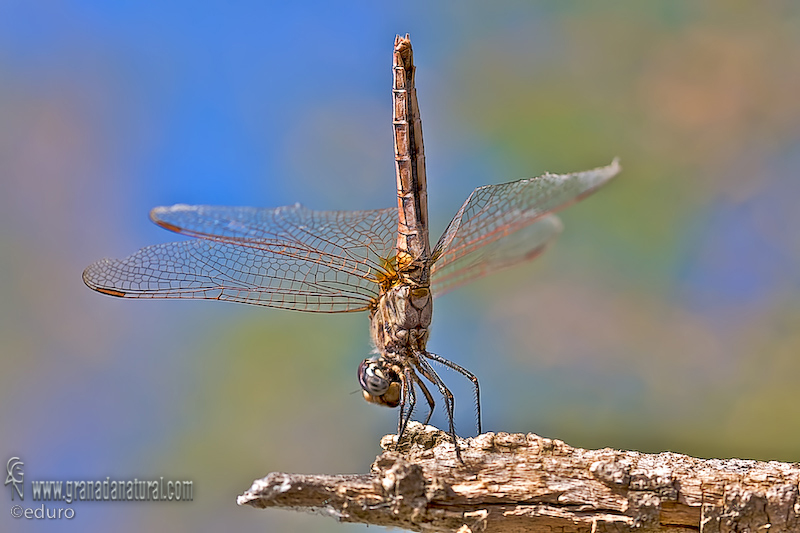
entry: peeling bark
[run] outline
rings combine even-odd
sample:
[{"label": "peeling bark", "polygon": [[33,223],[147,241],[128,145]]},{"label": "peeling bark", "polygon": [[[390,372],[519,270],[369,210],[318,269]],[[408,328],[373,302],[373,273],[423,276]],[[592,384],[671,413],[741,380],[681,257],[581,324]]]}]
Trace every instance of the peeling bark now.
[{"label": "peeling bark", "polygon": [[385,451],[373,462],[370,475],[309,475],[274,473],[255,481],[252,487],[238,498],[239,505],[287,508],[334,517],[338,520],[401,528],[414,531],[505,532],[692,532],[715,533],[740,532],[800,532],[800,464],[733,459],[700,459],[673,453],[648,454],[610,449],[590,450],[570,447],[563,442],[530,434],[488,433],[460,441],[463,464],[457,461],[449,435],[433,427],[412,423],[397,448],[395,435],[383,437],[381,444]]}]

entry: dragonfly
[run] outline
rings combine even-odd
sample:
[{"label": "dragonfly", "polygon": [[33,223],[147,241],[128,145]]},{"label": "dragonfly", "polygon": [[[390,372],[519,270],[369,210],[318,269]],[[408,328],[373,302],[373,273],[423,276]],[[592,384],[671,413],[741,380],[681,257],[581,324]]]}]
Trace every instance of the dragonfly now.
[{"label": "dragonfly", "polygon": [[429,423],[436,401],[425,382],[432,384],[442,397],[456,454],[461,459],[454,423],[455,398],[431,363],[438,363],[470,379],[474,390],[478,434],[482,433],[479,381],[471,371],[427,349],[434,298],[482,276],[535,258],[550,244],[563,229],[554,212],[595,191],[620,171],[619,161],[584,172],[545,175],[475,189],[459,209],[433,248],[429,239],[425,160],[420,113],[415,85],[415,68],[410,38],[397,35],[393,51],[393,120],[397,207],[360,211],[315,211],[299,204],[273,208],[174,205],[154,208],[149,215],[158,226],[194,239],[148,246],[122,260],[102,259],[87,267],[82,278],[88,287],[106,295],[125,298],[166,298],[219,300],[308,312],[368,312],[374,355],[361,361],[357,373],[363,396],[369,403],[399,409],[398,443],[402,437],[417,404],[417,388],[424,397],[429,409],[423,423]]}]

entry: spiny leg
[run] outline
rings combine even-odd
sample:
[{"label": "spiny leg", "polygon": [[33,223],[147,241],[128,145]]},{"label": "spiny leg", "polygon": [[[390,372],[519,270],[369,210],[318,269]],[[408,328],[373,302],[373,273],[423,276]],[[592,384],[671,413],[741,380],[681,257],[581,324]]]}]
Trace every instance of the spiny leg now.
[{"label": "spiny leg", "polygon": [[445,399],[445,406],[449,423],[449,431],[454,444],[457,458],[463,465],[463,460],[460,453],[460,449],[455,431],[454,422],[454,396],[435,371],[426,360],[421,357],[417,359],[418,367],[423,375],[434,384]]},{"label": "spiny leg", "polygon": [[405,415],[405,410],[407,402],[408,395],[407,386],[407,382],[403,379],[401,379],[401,394],[399,408],[399,412],[398,425],[397,430],[399,436],[402,426],[402,421]]},{"label": "spiny leg", "polygon": [[480,394],[478,379],[475,375],[463,367],[444,358],[433,353],[428,352],[424,355],[430,359],[446,366],[458,372],[471,380],[474,386],[475,401],[477,416],[477,424],[478,434],[482,433]]},{"label": "spiny leg", "polygon": [[[416,376],[413,375],[413,371],[409,368],[405,368],[402,383],[402,394],[399,423],[397,444],[396,448],[398,447],[406,429],[413,412],[416,403],[415,390],[413,384]],[[406,398],[408,398],[408,408],[407,412],[405,411],[406,403]]]},{"label": "spiny leg", "polygon": [[429,407],[429,410],[424,422],[423,421],[423,425],[427,425],[430,420],[435,407],[435,403],[434,399],[422,379],[417,376],[414,372],[413,376],[417,385],[419,386],[422,392],[425,397]]},{"label": "spiny leg", "polygon": [[397,435],[400,436],[400,430],[403,426],[403,417],[405,417],[406,411],[406,400],[408,397],[408,386],[404,380],[400,380],[400,409],[399,416],[397,420]]}]

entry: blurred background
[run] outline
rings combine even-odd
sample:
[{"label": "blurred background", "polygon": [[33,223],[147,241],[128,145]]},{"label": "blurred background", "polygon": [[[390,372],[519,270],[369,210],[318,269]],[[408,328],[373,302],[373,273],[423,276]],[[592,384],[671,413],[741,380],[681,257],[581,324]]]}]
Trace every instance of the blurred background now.
[{"label": "blurred background", "polygon": [[[621,158],[623,173],[605,189],[562,213],[566,230],[555,246],[535,262],[472,284],[437,300],[430,349],[473,370],[481,378],[486,431],[534,432],[579,446],[678,452],[703,456],[800,461],[800,68],[800,7],[795,3],[657,1],[577,2],[464,2],[448,5],[351,3],[115,2],[0,0],[0,397],[0,459],[21,456],[28,480],[134,478],[192,479],[195,499],[189,503],[75,503],[73,520],[15,521],[3,510],[0,530],[360,531],[365,528],[283,511],[238,508],[234,498],[269,471],[334,473],[367,472],[382,436],[396,429],[396,413],[365,404],[357,391],[356,366],[370,352],[366,314],[316,315],[213,302],[120,300],[93,293],[80,281],[83,268],[101,257],[124,257],[143,246],[176,238],[148,222],[149,208],[172,203],[275,206],[301,202],[314,209],[370,209],[394,205],[391,111],[391,52],[395,33],[412,33],[424,130],[434,241],[473,187],[542,174],[583,170]],[[464,378],[442,371],[457,395],[457,427],[464,436],[474,435],[474,410]]]}]

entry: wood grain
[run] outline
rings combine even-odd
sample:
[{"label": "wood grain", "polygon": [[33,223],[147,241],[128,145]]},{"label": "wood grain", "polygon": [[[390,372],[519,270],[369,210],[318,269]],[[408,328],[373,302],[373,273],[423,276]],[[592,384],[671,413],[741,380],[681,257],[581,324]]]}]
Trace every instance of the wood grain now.
[{"label": "wood grain", "polygon": [[273,473],[258,481],[237,500],[240,505],[287,508],[329,516],[341,521],[396,527],[413,531],[508,532],[692,532],[715,533],[738,532],[800,532],[800,464],[736,459],[700,459],[674,453],[648,454],[610,449],[589,450],[571,447],[563,442],[530,434],[487,433],[460,441],[464,464],[457,462],[450,437],[439,429],[413,422],[395,451],[396,435],[385,436],[380,443],[386,451],[376,459],[368,475],[306,475]]}]

